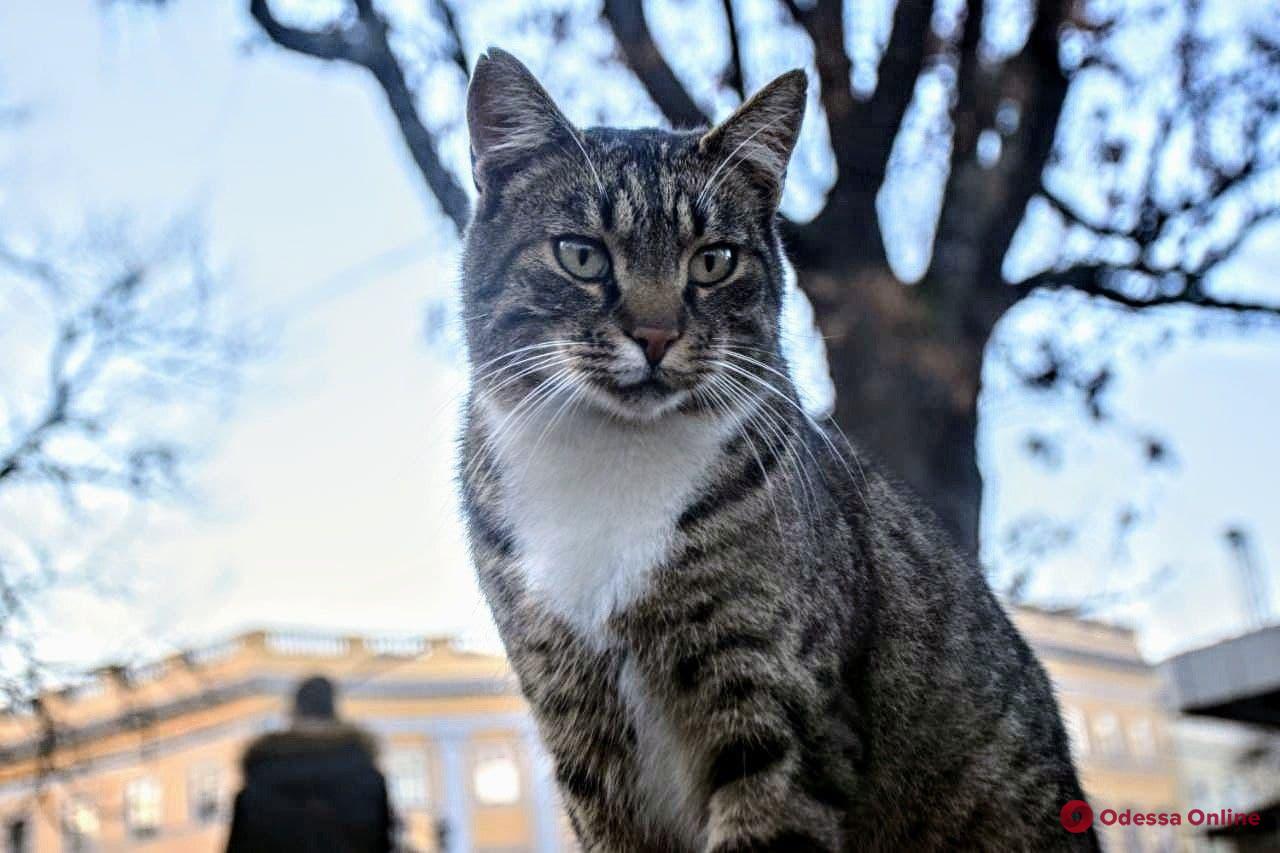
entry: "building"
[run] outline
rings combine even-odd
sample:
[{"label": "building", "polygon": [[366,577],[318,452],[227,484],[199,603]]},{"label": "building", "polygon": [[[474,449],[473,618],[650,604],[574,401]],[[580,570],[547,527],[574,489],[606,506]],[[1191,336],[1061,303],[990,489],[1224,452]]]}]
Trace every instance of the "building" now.
[{"label": "building", "polygon": [[1273,625],[1175,656],[1164,664],[1171,704],[1184,714],[1179,724],[1179,748],[1189,803],[1209,810],[1227,808],[1237,813],[1258,813],[1260,820],[1256,826],[1223,826],[1200,830],[1194,840],[1197,851],[1256,851],[1280,849],[1280,625]]},{"label": "building", "polygon": [[1085,791],[1106,849],[1122,851],[1158,851],[1184,849],[1189,843],[1190,832],[1168,826],[1103,826],[1097,819],[1105,808],[1159,813],[1181,811],[1183,802],[1174,750],[1173,718],[1167,709],[1160,672],[1141,658],[1132,630],[1078,617],[1068,612],[1022,607],[1012,612],[1014,621],[1037,653],[1054,684]]},{"label": "building", "polygon": [[[1280,734],[1256,725],[1193,715],[1181,715],[1174,726],[1176,750],[1184,801],[1188,808],[1197,807],[1209,812],[1218,812],[1227,808],[1239,813],[1275,811],[1280,797]],[[1201,827],[1191,838],[1191,848],[1198,853],[1227,853],[1241,848],[1234,841],[1210,835],[1207,827]],[[1277,849],[1274,838],[1270,849]]]},{"label": "building", "polygon": [[[503,658],[464,652],[442,639],[391,640],[298,633],[256,632],[140,668],[103,670],[73,690],[42,698],[41,709],[56,723],[54,739],[43,735],[39,715],[0,718],[0,817],[10,848],[38,853],[82,850],[213,851],[223,844],[231,800],[239,786],[238,757],[251,737],[284,724],[290,695],[299,679],[318,672],[336,680],[342,693],[342,714],[378,736],[393,803],[405,820],[407,844],[416,849],[451,851],[545,851],[572,847],[525,707]],[[1175,722],[1167,709],[1160,672],[1141,659],[1132,631],[1060,612],[1020,607],[1013,615],[1055,683],[1089,801],[1096,810],[1179,811],[1186,802],[1175,764]],[[1110,850],[1133,851],[1190,849],[1192,834],[1163,827],[1101,827]]]},{"label": "building", "polygon": [[409,849],[464,851],[547,851],[561,849],[564,830],[532,725],[503,658],[464,652],[442,639],[379,639],[299,633],[253,632],[218,645],[175,656],[141,668],[102,670],[75,688],[40,698],[40,713],[0,717],[0,816],[7,850],[53,853],[65,851],[215,851],[224,845],[231,804],[240,784],[238,762],[248,740],[285,724],[292,692],[299,679],[319,672],[340,686],[341,714],[370,730],[381,742],[380,760]]}]

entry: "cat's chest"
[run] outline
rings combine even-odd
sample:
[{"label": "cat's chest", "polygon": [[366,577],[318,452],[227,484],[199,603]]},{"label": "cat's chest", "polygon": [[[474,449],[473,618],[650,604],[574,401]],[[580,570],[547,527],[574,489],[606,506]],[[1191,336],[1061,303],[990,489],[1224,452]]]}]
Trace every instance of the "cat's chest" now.
[{"label": "cat's chest", "polygon": [[688,418],[674,418],[652,425],[621,424],[599,417],[579,415],[563,417],[551,426],[537,419],[503,430],[501,413],[486,412],[501,463],[502,511],[515,536],[519,564],[528,590],[543,605],[567,621],[587,639],[602,640],[605,623],[644,593],[654,570],[669,558],[677,536],[677,517],[702,488],[725,436],[722,426]]}]

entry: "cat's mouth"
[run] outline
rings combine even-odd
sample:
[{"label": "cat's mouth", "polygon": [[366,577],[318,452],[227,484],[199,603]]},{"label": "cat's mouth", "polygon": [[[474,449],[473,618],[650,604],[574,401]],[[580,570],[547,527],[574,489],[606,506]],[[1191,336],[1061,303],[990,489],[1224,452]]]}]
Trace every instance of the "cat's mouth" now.
[{"label": "cat's mouth", "polygon": [[617,415],[630,419],[651,420],[675,409],[687,399],[689,391],[659,370],[634,378],[598,377],[594,384],[601,393],[596,396],[606,409]]},{"label": "cat's mouth", "polygon": [[651,374],[638,380],[627,382],[613,382],[610,390],[620,395],[667,394],[678,390],[656,374]]}]

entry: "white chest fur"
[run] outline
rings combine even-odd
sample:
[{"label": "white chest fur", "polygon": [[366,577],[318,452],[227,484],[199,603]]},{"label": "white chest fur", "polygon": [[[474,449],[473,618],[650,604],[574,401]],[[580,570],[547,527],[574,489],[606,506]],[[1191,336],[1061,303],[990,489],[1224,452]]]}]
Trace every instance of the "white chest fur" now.
[{"label": "white chest fur", "polygon": [[504,413],[482,406],[502,468],[504,514],[513,530],[527,587],[542,603],[580,631],[587,640],[604,644],[605,622],[643,594],[652,571],[670,555],[677,517],[698,489],[716,457],[729,425],[675,415],[647,424],[624,423],[584,410],[562,417],[549,428],[546,415],[503,425]]},{"label": "white chest fur", "polygon": [[618,687],[636,733],[637,787],[645,807],[642,811],[656,825],[665,827],[682,839],[688,849],[701,849],[703,845],[701,811],[695,793],[694,771],[670,717],[670,711],[655,700],[631,661],[627,661],[621,670]]}]

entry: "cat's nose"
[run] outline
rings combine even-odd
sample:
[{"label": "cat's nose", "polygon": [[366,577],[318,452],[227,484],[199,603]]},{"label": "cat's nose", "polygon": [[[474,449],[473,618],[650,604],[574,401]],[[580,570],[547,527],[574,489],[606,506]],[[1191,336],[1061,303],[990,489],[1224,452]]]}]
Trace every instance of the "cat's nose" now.
[{"label": "cat's nose", "polygon": [[638,326],[629,333],[630,337],[638,343],[644,351],[650,367],[657,366],[671,346],[680,336],[679,330],[674,327]]}]

